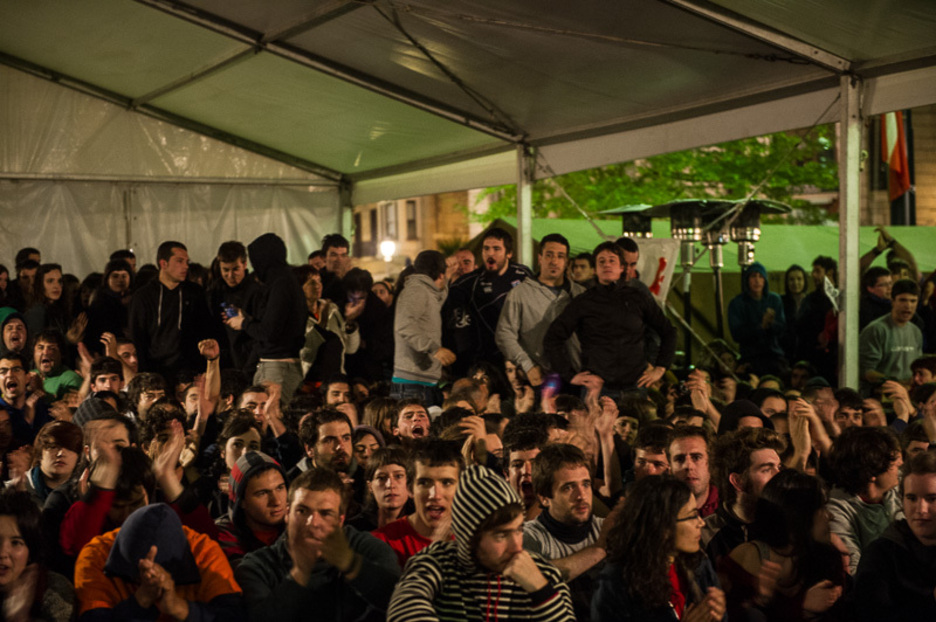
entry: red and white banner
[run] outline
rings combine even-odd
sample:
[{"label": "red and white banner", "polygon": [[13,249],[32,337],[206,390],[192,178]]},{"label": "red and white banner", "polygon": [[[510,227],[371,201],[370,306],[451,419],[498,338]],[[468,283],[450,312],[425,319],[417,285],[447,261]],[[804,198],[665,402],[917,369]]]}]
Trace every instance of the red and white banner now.
[{"label": "red and white banner", "polygon": [[910,189],[910,179],[907,147],[905,139],[903,117],[901,111],[882,114],[881,129],[882,160],[888,164],[889,172],[889,197],[891,201],[900,197]]}]

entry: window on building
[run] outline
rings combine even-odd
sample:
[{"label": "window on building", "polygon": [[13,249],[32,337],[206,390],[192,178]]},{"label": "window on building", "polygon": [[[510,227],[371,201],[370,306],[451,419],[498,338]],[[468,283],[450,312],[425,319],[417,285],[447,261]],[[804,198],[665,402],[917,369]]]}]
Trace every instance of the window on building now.
[{"label": "window on building", "polygon": [[406,216],[407,240],[418,240],[417,214],[416,200],[406,200]]},{"label": "window on building", "polygon": [[363,256],[364,246],[361,214],[358,213],[353,215],[353,224],[354,228],[353,237],[353,250],[352,248],[353,255],[358,257]]},{"label": "window on building", "polygon": [[383,204],[384,228],[384,239],[396,241],[398,239],[397,228],[397,223],[396,202],[388,202]]}]

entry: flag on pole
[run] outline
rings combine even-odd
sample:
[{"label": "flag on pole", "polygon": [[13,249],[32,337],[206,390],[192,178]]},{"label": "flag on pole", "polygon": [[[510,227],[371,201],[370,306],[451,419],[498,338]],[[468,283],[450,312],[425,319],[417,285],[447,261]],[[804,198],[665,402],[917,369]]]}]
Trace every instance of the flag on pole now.
[{"label": "flag on pole", "polygon": [[908,157],[904,131],[903,115],[901,111],[882,114],[881,132],[882,160],[888,164],[889,174],[889,197],[892,202],[900,197],[910,189],[910,181]]}]

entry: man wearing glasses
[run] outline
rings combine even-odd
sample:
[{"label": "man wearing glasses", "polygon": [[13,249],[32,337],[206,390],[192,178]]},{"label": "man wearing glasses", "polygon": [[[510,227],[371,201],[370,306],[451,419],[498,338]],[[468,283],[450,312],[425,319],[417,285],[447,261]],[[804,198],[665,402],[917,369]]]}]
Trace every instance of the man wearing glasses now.
[{"label": "man wearing glasses", "polygon": [[12,425],[14,441],[11,446],[18,447],[24,444],[32,444],[39,429],[52,420],[47,407],[40,399],[41,391],[30,391],[28,387],[28,378],[25,359],[21,354],[11,352],[0,356],[0,405],[9,415]]}]

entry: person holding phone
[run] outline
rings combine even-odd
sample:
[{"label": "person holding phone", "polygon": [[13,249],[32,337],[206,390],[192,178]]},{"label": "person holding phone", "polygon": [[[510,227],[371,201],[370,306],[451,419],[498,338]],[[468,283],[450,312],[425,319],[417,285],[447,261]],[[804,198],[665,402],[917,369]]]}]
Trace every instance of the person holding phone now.
[{"label": "person holding phone", "polygon": [[223,320],[226,326],[236,331],[243,331],[253,339],[255,346],[254,352],[259,359],[253,383],[273,382],[282,386],[282,398],[287,404],[303,379],[299,355],[305,341],[306,307],[305,298],[301,287],[287,262],[287,249],[282,239],[274,233],[266,233],[249,244],[248,251],[256,276],[265,287],[258,305],[262,312],[258,317],[249,317],[240,312],[236,316]]},{"label": "person holding phone", "polygon": [[[543,339],[552,322],[576,296],[585,291],[584,286],[565,278],[567,269],[570,246],[568,240],[559,233],[546,235],[540,242],[540,252],[538,256],[539,272],[535,279],[526,279],[508,293],[497,324],[495,340],[505,359],[523,370],[533,387],[542,385],[550,368],[544,352]],[[576,361],[580,355],[577,340],[569,340],[568,345],[568,355]]]}]

